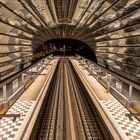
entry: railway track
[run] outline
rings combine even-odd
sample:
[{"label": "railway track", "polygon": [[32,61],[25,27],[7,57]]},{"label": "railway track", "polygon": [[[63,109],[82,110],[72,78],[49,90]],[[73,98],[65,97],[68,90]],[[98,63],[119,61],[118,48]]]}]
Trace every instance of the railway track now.
[{"label": "railway track", "polygon": [[99,114],[95,106],[89,96],[84,86],[73,67],[69,60],[60,60],[59,62],[50,86],[47,93],[46,94],[46,99],[44,102],[42,109],[39,114],[38,119],[34,128],[30,139],[33,140],[111,140],[113,139]]}]

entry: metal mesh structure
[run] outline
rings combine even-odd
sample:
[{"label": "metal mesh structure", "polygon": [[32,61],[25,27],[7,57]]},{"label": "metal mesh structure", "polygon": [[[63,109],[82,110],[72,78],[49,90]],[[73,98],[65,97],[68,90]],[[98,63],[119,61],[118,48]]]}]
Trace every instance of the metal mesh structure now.
[{"label": "metal mesh structure", "polygon": [[140,8],[140,0],[0,0],[0,78],[4,75],[10,75],[15,72],[20,70],[24,67],[30,65],[33,55],[33,51],[37,49],[44,42],[51,39],[60,38],[70,38],[80,40],[86,43],[92,48],[96,55],[98,63],[104,67],[139,83],[140,81]]}]

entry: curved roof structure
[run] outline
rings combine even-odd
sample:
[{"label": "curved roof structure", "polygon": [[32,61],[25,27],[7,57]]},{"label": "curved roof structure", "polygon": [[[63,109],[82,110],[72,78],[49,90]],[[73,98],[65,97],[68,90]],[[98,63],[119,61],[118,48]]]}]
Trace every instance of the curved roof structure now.
[{"label": "curved roof structure", "polygon": [[97,58],[98,64],[121,75],[138,83],[140,83],[140,8],[140,0],[0,0],[0,74],[2,78],[2,76],[14,73],[20,69],[21,69],[21,64],[31,65],[29,63],[32,58],[32,52],[47,40],[58,38],[71,38],[83,41],[90,46],[95,53]]}]

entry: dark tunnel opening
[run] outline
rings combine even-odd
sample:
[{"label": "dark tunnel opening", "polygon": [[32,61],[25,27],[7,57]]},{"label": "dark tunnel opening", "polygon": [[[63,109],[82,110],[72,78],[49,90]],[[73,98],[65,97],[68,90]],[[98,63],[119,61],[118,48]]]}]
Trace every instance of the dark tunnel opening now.
[{"label": "dark tunnel opening", "polygon": [[81,41],[73,39],[63,38],[59,38],[61,39],[55,39],[47,41],[44,44],[44,45],[47,50],[49,46],[53,55],[58,55],[62,56],[60,55],[67,56],[75,56],[75,54],[78,54],[96,63],[97,63],[96,55],[95,54],[93,50],[85,43]]}]

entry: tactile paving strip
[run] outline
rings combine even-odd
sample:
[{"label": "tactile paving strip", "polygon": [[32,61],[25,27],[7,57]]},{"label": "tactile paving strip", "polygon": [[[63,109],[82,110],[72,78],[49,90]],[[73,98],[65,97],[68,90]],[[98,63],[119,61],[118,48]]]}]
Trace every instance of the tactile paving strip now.
[{"label": "tactile paving strip", "polygon": [[130,113],[122,104],[117,101],[110,101],[102,100],[102,102],[108,110],[112,116],[116,121],[122,129],[128,138],[128,139],[133,140],[140,140],[140,122],[134,117],[132,117],[133,121],[129,120],[129,118],[125,116],[125,113]]},{"label": "tactile paving strip", "polygon": [[25,118],[30,109],[33,104],[34,101],[17,101],[8,111],[6,114],[18,114],[22,115],[18,118],[17,116],[16,121],[13,122],[13,118],[12,117],[10,118],[4,118],[0,119],[0,140],[13,140],[17,132]]}]

